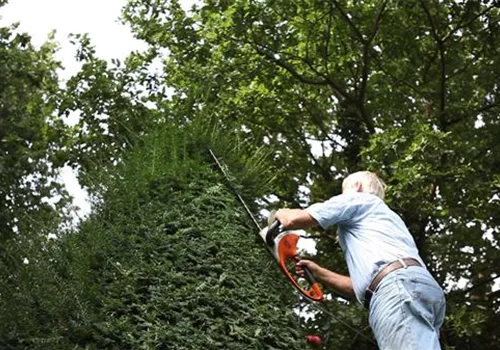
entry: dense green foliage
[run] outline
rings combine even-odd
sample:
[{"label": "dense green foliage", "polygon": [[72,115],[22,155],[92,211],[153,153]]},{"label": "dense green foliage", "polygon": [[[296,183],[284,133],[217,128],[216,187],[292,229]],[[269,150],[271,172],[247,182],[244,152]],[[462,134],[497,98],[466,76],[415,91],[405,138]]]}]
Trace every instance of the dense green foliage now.
[{"label": "dense green foliage", "polygon": [[[296,332],[292,308],[293,295],[290,288],[282,288],[283,279],[262,248],[257,244],[246,215],[219,173],[210,166],[213,162],[198,134],[173,128],[162,129],[127,156],[124,164],[115,171],[99,206],[92,217],[83,224],[79,232],[71,235],[65,241],[70,266],[81,264],[93,276],[86,286],[90,292],[83,293],[87,300],[90,320],[80,327],[67,326],[67,336],[81,345],[97,349],[216,349],[223,348],[246,349],[299,349],[303,347],[302,336]],[[246,169],[253,168],[255,172],[247,173],[246,178],[251,178],[255,188],[265,188],[266,176],[254,159],[244,164]],[[231,157],[231,152],[224,152],[224,144],[221,149],[222,155]]]},{"label": "dense green foliage", "polygon": [[[499,294],[496,268],[499,264],[500,172],[499,44],[500,18],[497,1],[363,1],[207,0],[186,13],[177,1],[129,0],[122,17],[138,37],[150,44],[147,51],[110,64],[97,57],[87,36],[75,36],[82,68],[60,92],[55,74],[58,64],[52,60],[53,43],[35,51],[28,37],[3,27],[0,33],[0,275],[0,345],[6,348],[143,348],[167,346],[178,348],[289,348],[303,346],[291,316],[294,293],[282,287],[283,280],[251,237],[251,227],[220,175],[212,169],[204,147],[211,142],[231,167],[235,183],[250,203],[259,198],[265,207],[302,206],[337,194],[344,175],[363,168],[378,172],[389,185],[387,201],[405,219],[431,272],[447,290],[448,312],[441,336],[443,347],[451,349],[496,348],[499,341]],[[53,242],[46,237],[57,230],[67,214],[65,192],[53,180],[59,166],[71,164],[93,197],[95,212],[73,232]],[[314,319],[300,322],[306,331],[324,336],[324,349],[368,349],[374,346],[327,314],[318,313]],[[319,261],[337,272],[347,272],[332,229],[317,243]],[[366,313],[358,304],[331,302],[327,306],[333,314],[368,334]],[[73,129],[66,128],[59,117],[78,112],[82,117]],[[272,158],[270,165],[254,153],[257,145],[265,148]],[[272,187],[266,187],[268,177],[267,170],[276,177]],[[50,206],[48,197],[61,199]],[[209,136],[214,124],[219,134]]]},{"label": "dense green foliage", "polygon": [[[54,43],[47,43],[37,51],[30,45],[30,37],[25,34],[16,33],[15,28],[0,28],[0,137],[2,141],[0,145],[0,208],[0,228],[3,242],[14,236],[15,232],[32,230],[35,222],[46,217],[47,212],[53,210],[42,199],[60,194],[60,187],[53,178],[56,173],[51,164],[58,163],[59,152],[55,145],[62,145],[65,130],[62,121],[54,117],[57,99],[59,91],[55,71],[59,64],[52,59],[55,48]],[[63,200],[57,207],[59,209],[65,205]]]},{"label": "dense green foliage", "polygon": [[9,348],[8,344],[21,344],[24,336],[44,338],[65,315],[72,309],[66,305],[67,295],[72,290],[60,284],[54,270],[51,253],[54,245],[49,236],[58,233],[68,218],[68,196],[56,178],[58,167],[62,165],[67,141],[67,129],[56,114],[59,89],[55,71],[60,65],[52,58],[57,47],[50,41],[37,50],[31,45],[29,36],[18,32],[15,27],[0,29],[0,280],[0,322],[2,326],[0,332],[0,348]]}]

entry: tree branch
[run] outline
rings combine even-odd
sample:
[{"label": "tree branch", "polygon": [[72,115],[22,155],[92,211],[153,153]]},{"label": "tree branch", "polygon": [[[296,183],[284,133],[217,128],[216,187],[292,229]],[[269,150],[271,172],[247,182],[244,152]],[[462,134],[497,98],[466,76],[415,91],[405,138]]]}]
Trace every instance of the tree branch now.
[{"label": "tree branch", "polygon": [[263,56],[270,61],[275,63],[279,66],[283,68],[300,81],[307,84],[314,85],[328,85],[328,81],[325,78],[321,79],[310,77],[308,77],[298,73],[293,65],[278,58],[266,51],[260,48],[257,44],[256,49],[259,54]]},{"label": "tree branch", "polygon": [[437,45],[439,54],[440,76],[440,89],[439,93],[440,99],[440,108],[439,119],[441,127],[445,126],[446,122],[444,118],[444,113],[446,106],[446,68],[445,57],[446,51],[443,40],[441,39],[439,35],[437,26],[425,0],[419,0],[422,6],[431,26],[432,31],[431,31]]},{"label": "tree branch", "polygon": [[314,68],[309,60],[301,58],[302,62],[303,62],[315,73],[322,78],[318,78],[308,77],[299,73],[293,65],[288,62],[279,58],[275,55],[270,53],[264,45],[258,43],[254,43],[257,53],[264,57],[270,61],[275,63],[284,69],[301,82],[306,84],[313,85],[318,85],[329,86],[334,92],[338,98],[348,100],[352,100],[350,96],[337,84],[330,79],[325,77]]},{"label": "tree branch", "polygon": [[332,175],[329,170],[330,169],[325,169],[319,162],[312,152],[310,146],[307,142],[307,140],[305,136],[305,132],[302,130],[298,131],[297,129],[296,133],[296,137],[301,140],[308,156],[313,162],[315,166],[319,169],[323,177],[326,181],[331,181],[332,179]]},{"label": "tree branch", "polygon": [[330,0],[330,3],[334,5],[340,13],[343,19],[347,22],[349,26],[355,34],[359,41],[364,44],[366,41],[363,36],[363,35],[355,25],[347,14],[336,0]]},{"label": "tree branch", "polygon": [[377,64],[378,69],[380,69],[383,73],[389,77],[396,83],[400,84],[409,88],[414,91],[417,95],[423,96],[423,94],[416,86],[409,83],[408,84],[408,79],[399,79],[393,75],[390,71],[388,71],[384,68],[383,68],[382,64],[379,59],[375,57],[374,59]]},{"label": "tree branch", "polygon": [[376,36],[378,32],[380,27],[380,23],[388,1],[384,1],[375,19],[372,32],[369,37],[367,41],[363,44],[363,64],[362,75],[359,93],[359,101],[361,102],[365,100],[365,96],[368,79],[368,75],[370,70],[371,64],[371,55],[372,47],[371,49],[372,42]]},{"label": "tree branch", "polygon": [[452,120],[446,122],[445,127],[445,129],[449,128],[449,127],[461,122],[471,116],[477,117],[477,115],[481,113],[500,106],[500,102],[498,103],[494,103],[483,105],[483,106],[468,114],[463,114],[459,117]]},{"label": "tree branch", "polygon": [[473,64],[479,60],[479,57],[476,55],[475,54],[473,58],[472,58],[458,69],[457,69],[451,73],[448,77],[448,79],[451,79],[464,72],[468,71],[468,68]]},{"label": "tree branch", "polygon": [[[329,141],[339,147],[344,148],[344,145],[341,144],[330,136],[330,132],[328,132],[325,128],[325,127],[321,121],[324,119],[320,119],[319,122],[314,124],[315,126],[319,128],[322,133],[324,134],[324,138],[320,140],[318,138],[318,141],[320,141],[324,142],[325,139]],[[304,108],[308,111],[309,115],[314,117],[314,113],[313,112],[309,107],[307,101],[304,101]]]},{"label": "tree branch", "polygon": [[471,292],[472,291],[482,287],[487,284],[492,282],[499,278],[500,278],[500,276],[495,276],[476,284],[477,285],[472,286],[469,288],[463,291],[463,293],[464,295]]},{"label": "tree branch", "polygon": [[323,63],[326,71],[327,75],[330,75],[329,64],[328,65],[330,53],[329,55],[330,46],[331,32],[331,31],[333,19],[333,7],[330,3],[330,9],[328,17],[327,26],[326,30],[325,31],[326,35],[325,52]]},{"label": "tree branch", "polygon": [[382,4],[378,13],[375,19],[373,29],[371,34],[369,38],[368,39],[368,43],[371,44],[371,43],[378,33],[378,32],[380,28],[380,24],[382,19],[382,15],[384,14],[388,1],[389,0],[385,0]]}]

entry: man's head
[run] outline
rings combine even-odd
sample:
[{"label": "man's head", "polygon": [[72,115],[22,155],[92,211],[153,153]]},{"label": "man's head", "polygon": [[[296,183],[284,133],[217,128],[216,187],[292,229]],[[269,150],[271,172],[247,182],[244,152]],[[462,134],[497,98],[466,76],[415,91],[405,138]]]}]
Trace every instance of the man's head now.
[{"label": "man's head", "polygon": [[374,173],[367,171],[360,171],[355,173],[351,174],[345,178],[342,185],[342,189],[343,193],[356,192],[361,192],[370,193],[384,199],[386,184]]}]

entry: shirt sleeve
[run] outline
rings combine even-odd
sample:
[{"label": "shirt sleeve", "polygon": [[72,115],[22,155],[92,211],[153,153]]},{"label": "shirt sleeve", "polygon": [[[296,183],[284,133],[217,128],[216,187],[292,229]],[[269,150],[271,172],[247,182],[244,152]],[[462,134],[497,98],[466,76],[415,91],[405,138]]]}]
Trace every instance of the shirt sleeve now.
[{"label": "shirt sleeve", "polygon": [[347,224],[356,216],[362,200],[358,194],[342,194],[341,195],[335,196],[324,202],[314,204],[305,209],[320,225],[324,229],[335,224]]}]

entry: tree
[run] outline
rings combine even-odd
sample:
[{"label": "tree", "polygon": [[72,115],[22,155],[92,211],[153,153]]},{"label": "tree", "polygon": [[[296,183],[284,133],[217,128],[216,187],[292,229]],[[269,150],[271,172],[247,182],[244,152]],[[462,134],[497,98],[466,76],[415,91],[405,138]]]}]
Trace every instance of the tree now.
[{"label": "tree", "polygon": [[28,35],[17,32],[16,26],[0,28],[0,281],[0,293],[1,297],[0,314],[2,326],[0,332],[0,346],[6,349],[23,343],[25,334],[34,337],[53,333],[54,324],[50,320],[64,314],[64,305],[67,295],[58,292],[61,286],[55,278],[49,256],[53,246],[50,235],[56,235],[69,216],[69,197],[57,178],[59,168],[64,164],[65,150],[68,141],[67,130],[63,122],[57,115],[59,88],[56,73],[59,63],[54,60],[55,44],[49,41],[38,49],[34,48]]},{"label": "tree", "polygon": [[[53,58],[55,46],[51,41],[44,45],[37,51],[30,45],[30,37],[25,34],[15,33],[15,28],[5,28],[0,29],[0,73],[1,77],[0,90],[0,148],[0,202],[1,212],[0,227],[3,242],[25,231],[31,232],[39,228],[36,222],[41,217],[46,217],[48,212],[57,213],[57,209],[63,208],[65,203],[61,187],[56,181],[57,169],[60,165],[60,143],[64,141],[65,128],[63,122],[55,116],[59,88],[54,71],[60,66]],[[54,201],[54,209],[43,200],[58,194],[62,196],[60,201]]]}]

